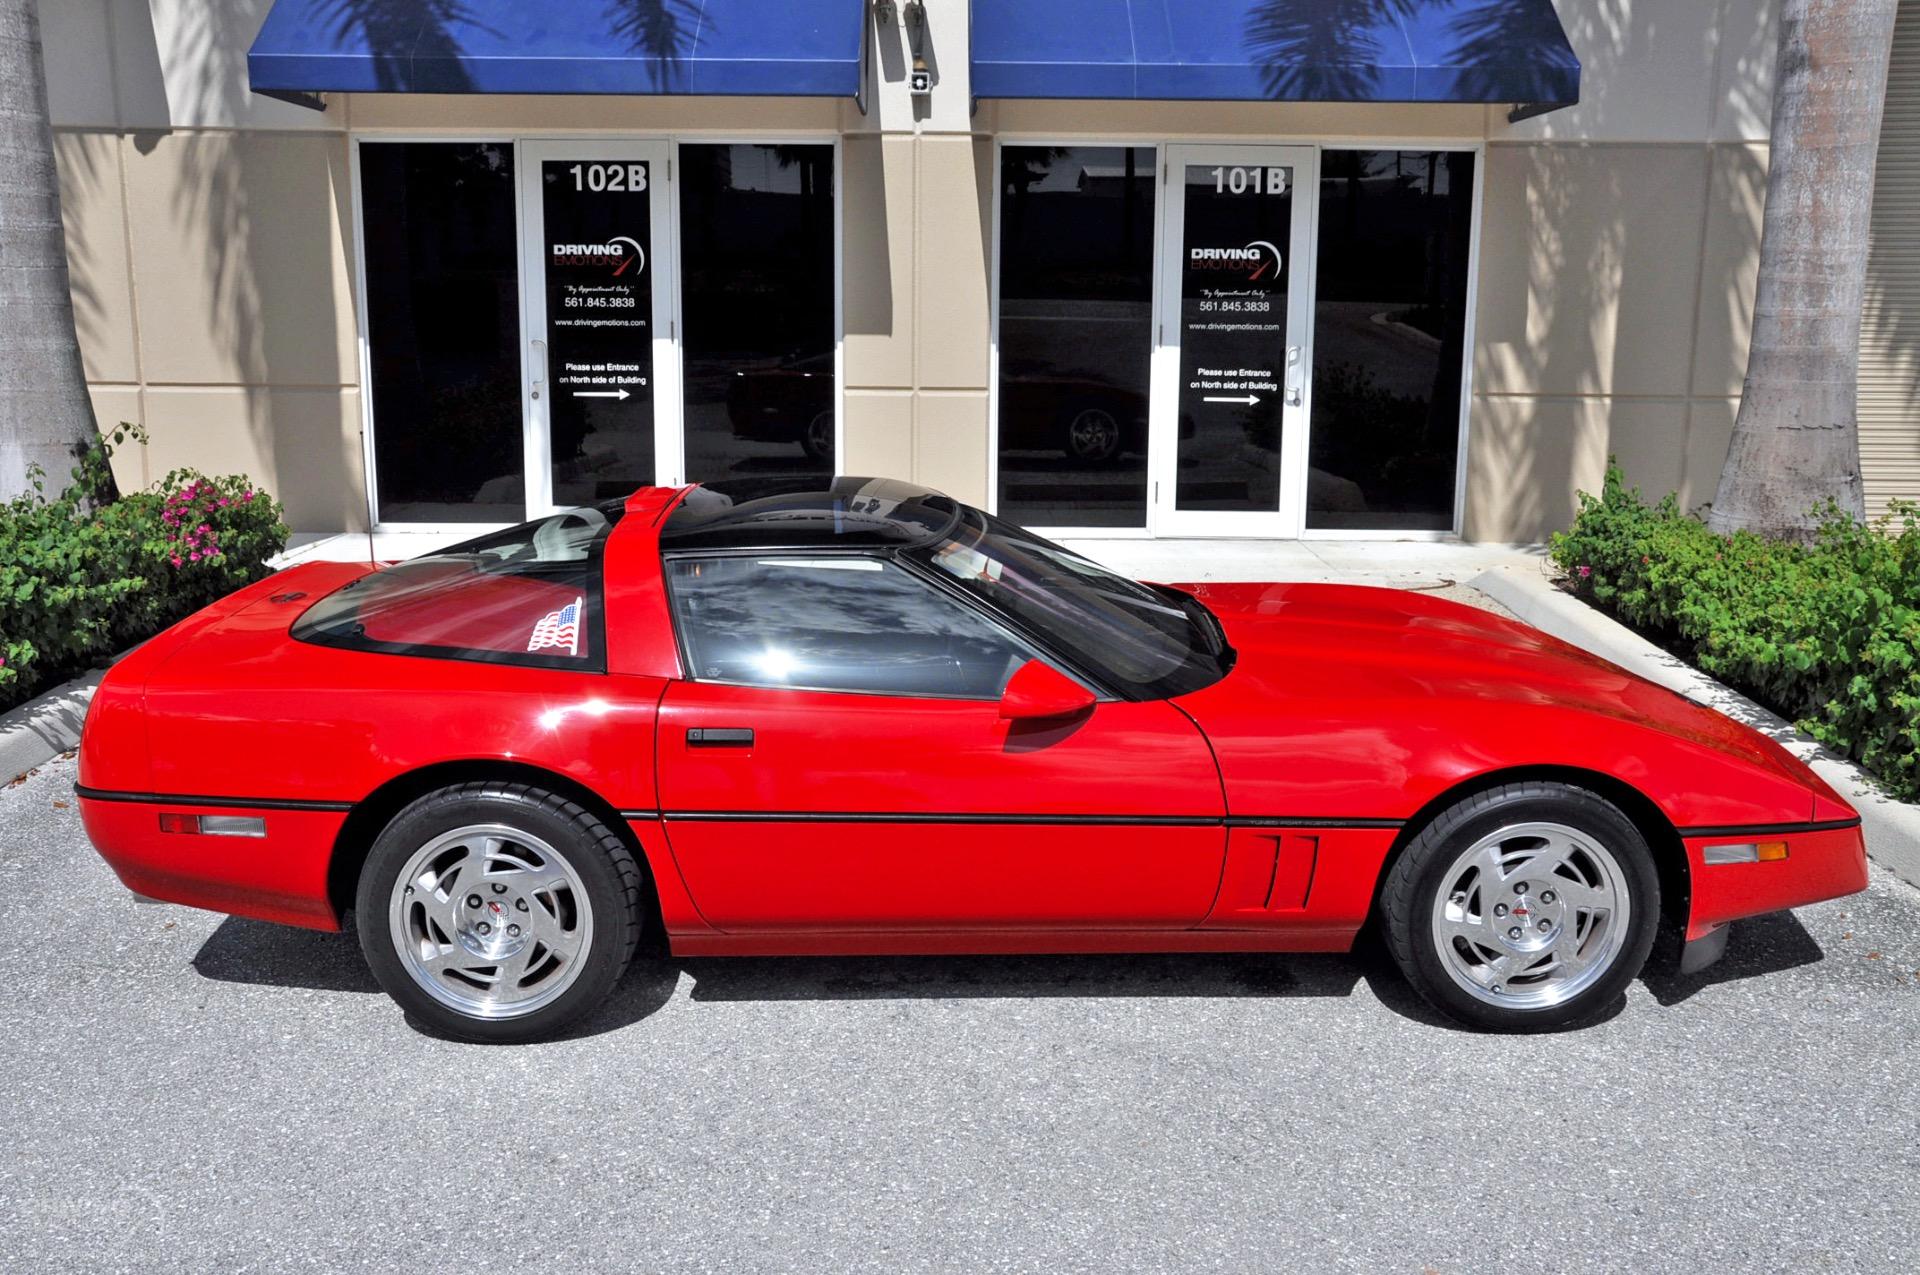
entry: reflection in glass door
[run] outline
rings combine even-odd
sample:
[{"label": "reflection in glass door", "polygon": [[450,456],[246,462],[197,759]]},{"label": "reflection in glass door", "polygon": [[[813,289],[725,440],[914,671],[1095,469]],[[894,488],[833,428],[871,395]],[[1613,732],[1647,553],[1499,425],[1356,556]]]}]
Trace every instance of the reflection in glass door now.
[{"label": "reflection in glass door", "polygon": [[528,412],[526,443],[529,514],[628,495],[637,487],[677,478],[680,465],[678,362],[670,336],[672,260],[665,144],[614,142],[528,142],[520,150],[522,205],[522,295],[526,313],[525,389]]},{"label": "reflection in glass door", "polygon": [[1306,409],[1311,278],[1312,198],[1317,188],[1315,151],[1309,147],[1169,146],[1152,417],[1153,528],[1157,534],[1280,536],[1300,534],[1305,484]]},{"label": "reflection in glass door", "polygon": [[363,141],[357,149],[371,417],[369,466],[373,518],[378,525],[510,524],[525,517],[523,390],[517,374],[521,347],[514,149],[505,142]]},{"label": "reflection in glass door", "polygon": [[688,142],[679,145],[674,179],[679,215],[677,231],[685,392],[685,480],[697,482],[762,475],[833,474],[837,448],[834,147],[831,143],[791,144]]}]

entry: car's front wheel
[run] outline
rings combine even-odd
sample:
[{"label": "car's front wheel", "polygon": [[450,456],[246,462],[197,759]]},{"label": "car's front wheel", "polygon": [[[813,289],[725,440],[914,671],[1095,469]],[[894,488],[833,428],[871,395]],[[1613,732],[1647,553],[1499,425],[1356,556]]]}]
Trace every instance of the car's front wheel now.
[{"label": "car's front wheel", "polygon": [[604,1000],[630,961],[639,936],[641,869],[621,839],[591,813],[572,801],[527,785],[472,783],[443,789],[416,800],[397,815],[374,842],[358,882],[357,909],[361,946],[379,983],[407,1012],[439,1031],[478,1040],[513,1043],[553,1035]]},{"label": "car's front wheel", "polygon": [[1660,909],[1658,872],[1647,839],[1620,809],[1593,792],[1568,784],[1531,782],[1504,786],[1474,795],[1438,815],[1414,838],[1390,871],[1380,902],[1387,941],[1396,961],[1418,992],[1447,1015],[1471,1025],[1506,1031],[1542,1030],[1579,1024],[1605,1011],[1639,972],[1654,941]]}]

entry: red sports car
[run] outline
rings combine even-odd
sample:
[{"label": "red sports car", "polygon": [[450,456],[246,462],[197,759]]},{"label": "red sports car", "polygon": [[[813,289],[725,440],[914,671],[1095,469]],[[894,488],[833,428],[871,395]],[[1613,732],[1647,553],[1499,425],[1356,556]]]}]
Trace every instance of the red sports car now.
[{"label": "red sports car", "polygon": [[1320,584],[1141,585],[946,495],[895,481],[839,478],[644,489],[626,500],[561,513],[395,566],[304,564],[235,594],[133,651],[100,684],[84,731],[78,793],[88,835],[131,890],[164,900],[332,931],[351,909],[372,971],[404,1009],[441,1031],[500,1041],[549,1035],[606,997],[650,926],[680,955],[1343,950],[1373,920],[1408,979],[1441,1010],[1472,1025],[1523,1030],[1579,1022],[1607,1008],[1643,965],[1663,915],[1682,927],[1690,966],[1716,955],[1730,920],[1859,891],[1867,876],[1858,816],[1837,793],[1764,736],[1532,629],[1419,593]]}]

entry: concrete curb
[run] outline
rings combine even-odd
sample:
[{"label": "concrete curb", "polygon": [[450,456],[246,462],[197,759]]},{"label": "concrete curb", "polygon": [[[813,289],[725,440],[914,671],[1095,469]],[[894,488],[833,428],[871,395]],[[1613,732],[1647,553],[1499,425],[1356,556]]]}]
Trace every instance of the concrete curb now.
[{"label": "concrete curb", "polygon": [[78,745],[86,710],[105,671],[97,669],[49,691],[0,715],[0,783],[6,783]]},{"label": "concrete curb", "polygon": [[1538,569],[1500,567],[1485,572],[1468,582],[1527,623],[1769,735],[1810,766],[1860,810],[1870,857],[1909,883],[1920,887],[1920,807],[1890,799],[1863,770],[1796,730],[1791,723],[1718,682],[1581,601],[1555,588]]}]

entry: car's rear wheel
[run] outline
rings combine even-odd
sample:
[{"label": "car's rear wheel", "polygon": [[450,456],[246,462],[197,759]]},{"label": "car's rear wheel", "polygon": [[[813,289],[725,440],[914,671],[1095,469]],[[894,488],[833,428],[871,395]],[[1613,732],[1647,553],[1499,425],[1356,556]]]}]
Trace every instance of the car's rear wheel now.
[{"label": "car's rear wheel", "polygon": [[1638,973],[1653,943],[1660,909],[1658,873],[1647,839],[1624,813],[1596,793],[1568,784],[1532,782],[1507,785],[1474,795],[1441,813],[1420,831],[1392,867],[1381,897],[1382,917],[1390,950],[1414,988],[1444,1013],[1470,1025],[1506,1031],[1542,1030],[1579,1024],[1605,1011]]},{"label": "car's rear wheel", "polygon": [[358,881],[357,910],[362,949],[381,986],[409,1013],[438,1031],[479,1040],[526,1041],[554,1034],[603,1001],[630,961],[639,936],[641,869],[619,837],[591,813],[574,802],[523,784],[475,784],[451,787],[420,798],[400,812],[376,839]]}]

